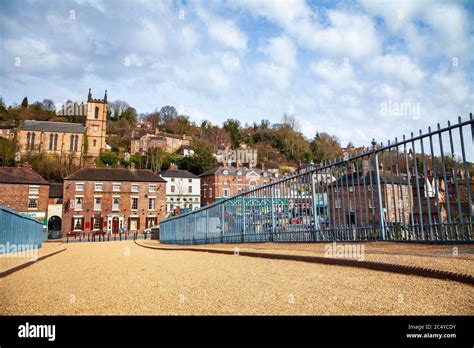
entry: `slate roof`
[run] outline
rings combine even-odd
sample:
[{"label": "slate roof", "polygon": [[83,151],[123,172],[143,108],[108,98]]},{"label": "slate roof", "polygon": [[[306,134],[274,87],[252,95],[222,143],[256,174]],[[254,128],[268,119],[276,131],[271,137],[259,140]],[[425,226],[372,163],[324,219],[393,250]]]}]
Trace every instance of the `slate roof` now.
[{"label": "slate roof", "polygon": [[251,172],[254,172],[262,177],[265,173],[267,177],[275,177],[274,173],[256,168],[253,168],[249,169],[245,167],[236,168],[234,167],[223,167],[221,166],[200,174],[201,177],[205,176],[214,175],[219,175],[217,176],[226,175],[224,172],[225,170],[229,171],[227,175],[234,176],[245,176]]},{"label": "slate roof", "polygon": [[[349,186],[356,185],[364,185],[364,176],[365,178],[365,184],[369,185],[371,181],[375,186],[376,180],[376,174],[375,170],[370,171],[364,174],[360,171],[346,174],[342,176],[342,185],[346,187],[346,182]],[[393,184],[399,184],[401,179],[402,185],[407,185],[409,180],[404,176],[399,176],[389,171],[380,170],[380,180],[381,184],[385,183],[387,184],[391,184],[393,178]],[[337,186],[335,185],[341,186],[341,178],[338,178],[332,185]]]},{"label": "slate roof", "polygon": [[147,169],[138,169],[132,170],[120,168],[83,168],[64,179],[66,180],[83,181],[105,181],[128,182],[161,182],[166,183],[166,181],[152,171]]},{"label": "slate roof", "polygon": [[83,125],[78,123],[56,122],[49,121],[45,121],[25,120],[19,128],[20,130],[43,131],[55,132],[72,133],[84,133],[87,128]]},{"label": "slate roof", "polygon": [[199,177],[192,173],[188,171],[184,170],[180,170],[168,169],[169,170],[164,170],[160,172],[160,175],[163,177],[185,178],[187,178],[198,179]]},{"label": "slate roof", "polygon": [[49,197],[52,198],[62,198],[63,196],[63,184],[61,183],[51,183],[50,186]]},{"label": "slate roof", "polygon": [[17,184],[27,184],[46,185],[50,184],[42,177],[30,167],[0,167],[0,183]]}]

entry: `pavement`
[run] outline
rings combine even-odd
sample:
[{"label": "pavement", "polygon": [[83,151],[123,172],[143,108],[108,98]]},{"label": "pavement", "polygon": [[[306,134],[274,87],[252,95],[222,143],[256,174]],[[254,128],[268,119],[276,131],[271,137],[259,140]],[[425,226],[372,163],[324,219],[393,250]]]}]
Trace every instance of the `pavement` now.
[{"label": "pavement", "polygon": [[448,315],[474,315],[474,287],[459,282],[383,272],[360,268],[318,264],[287,260],[277,260],[189,251],[157,250],[142,247],[131,241],[104,243],[70,243],[66,250],[40,261],[0,279],[0,315],[225,315]]}]

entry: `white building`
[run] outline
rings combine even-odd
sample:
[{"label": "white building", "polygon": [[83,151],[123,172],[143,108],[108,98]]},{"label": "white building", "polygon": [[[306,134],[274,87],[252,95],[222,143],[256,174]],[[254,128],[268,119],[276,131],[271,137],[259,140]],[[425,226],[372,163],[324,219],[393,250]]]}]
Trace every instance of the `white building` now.
[{"label": "white building", "polygon": [[172,166],[170,169],[160,172],[160,176],[167,181],[166,188],[166,212],[171,215],[178,207],[181,213],[200,208],[201,204],[200,185],[200,177],[197,176],[185,170],[179,170]]}]

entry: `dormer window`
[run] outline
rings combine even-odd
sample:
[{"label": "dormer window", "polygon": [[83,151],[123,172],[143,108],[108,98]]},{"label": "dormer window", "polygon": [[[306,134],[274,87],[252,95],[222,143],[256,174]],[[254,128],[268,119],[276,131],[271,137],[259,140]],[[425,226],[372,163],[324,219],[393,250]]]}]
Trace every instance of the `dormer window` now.
[{"label": "dormer window", "polygon": [[239,171],[238,170],[237,175],[242,175],[242,173],[243,172]]},{"label": "dormer window", "polygon": [[224,175],[228,175],[228,170],[224,170],[223,173]]},{"label": "dormer window", "polygon": [[263,173],[263,177],[267,177],[267,173]]}]

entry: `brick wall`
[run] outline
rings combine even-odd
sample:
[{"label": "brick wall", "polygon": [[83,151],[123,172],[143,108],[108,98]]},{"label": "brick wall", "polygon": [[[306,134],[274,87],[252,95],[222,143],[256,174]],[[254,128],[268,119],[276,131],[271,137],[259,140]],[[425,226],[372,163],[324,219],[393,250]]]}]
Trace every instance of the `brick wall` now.
[{"label": "brick wall", "polygon": [[[113,182],[109,181],[102,181],[103,186],[102,191],[95,191],[95,182],[89,181],[71,181],[67,180],[64,185],[63,198],[63,232],[67,233],[73,230],[73,226],[72,222],[74,217],[82,217],[84,220],[84,232],[88,233],[92,231],[92,217],[99,216],[105,221],[107,221],[107,228],[111,227],[108,222],[108,218],[114,215],[119,215],[128,231],[130,227],[130,217],[139,217],[138,230],[141,233],[147,226],[147,217],[152,216],[156,216],[156,223],[158,223],[166,217],[166,192],[165,183],[157,182],[139,182],[135,183],[129,182],[121,182],[120,192],[113,192]],[[76,206],[72,207],[70,202],[75,200],[76,196],[83,196],[82,210],[77,210]],[[95,196],[101,196],[102,200],[100,210],[94,210],[94,206]],[[119,210],[112,210],[112,203],[114,195],[119,197]],[[155,210],[148,210],[149,197],[156,197]],[[138,208],[133,211],[131,205],[132,201],[132,197],[138,197]],[[84,183],[84,191],[76,191],[76,183]],[[140,187],[138,192],[131,192],[131,188],[132,184],[136,184]],[[149,184],[156,185],[156,193],[149,192]]]},{"label": "brick wall", "polygon": [[29,209],[28,206],[29,189],[30,185],[26,184],[4,184],[0,183],[0,202],[8,207],[13,209],[19,212],[43,212],[46,214],[47,210],[49,195],[49,185],[39,185],[38,205],[38,209]]}]

